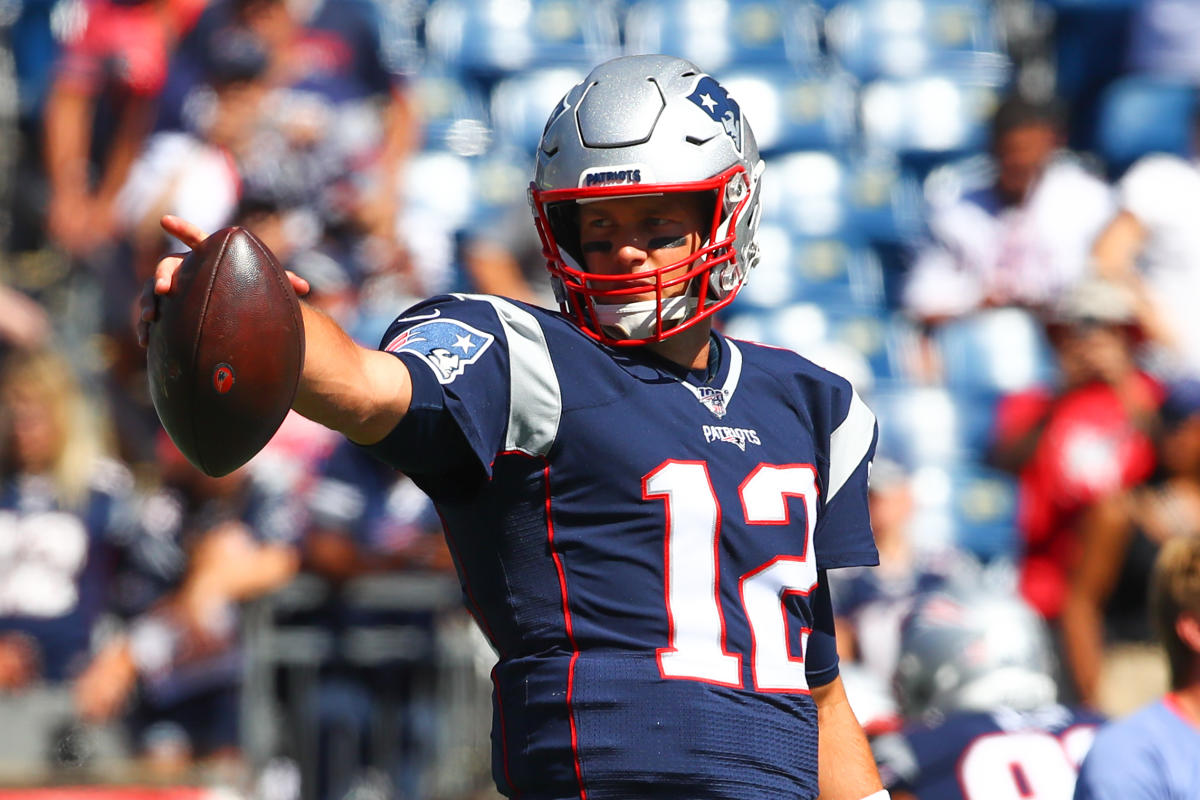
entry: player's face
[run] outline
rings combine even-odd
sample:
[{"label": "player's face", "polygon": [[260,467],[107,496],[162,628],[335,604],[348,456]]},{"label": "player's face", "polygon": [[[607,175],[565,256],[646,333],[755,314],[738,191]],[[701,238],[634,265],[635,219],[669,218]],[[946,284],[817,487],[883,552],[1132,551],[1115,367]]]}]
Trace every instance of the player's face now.
[{"label": "player's face", "polygon": [[[602,275],[637,275],[661,269],[688,257],[701,247],[709,221],[704,199],[694,193],[623,198],[590,202],[580,207],[580,244],[587,272]],[[655,298],[654,280],[646,278],[647,292],[598,299],[598,302],[623,303]],[[686,291],[688,281],[664,287],[663,297],[676,296]],[[689,270],[687,264],[662,275],[665,282],[683,275]]]}]

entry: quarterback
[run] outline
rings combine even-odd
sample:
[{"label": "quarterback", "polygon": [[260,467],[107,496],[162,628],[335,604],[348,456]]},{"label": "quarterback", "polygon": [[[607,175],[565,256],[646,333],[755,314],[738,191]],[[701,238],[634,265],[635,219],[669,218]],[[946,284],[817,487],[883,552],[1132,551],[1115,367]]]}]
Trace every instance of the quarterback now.
[{"label": "quarterback", "polygon": [[[341,432],[413,478],[439,507],[468,608],[500,656],[493,672],[493,774],[502,794],[534,800],[628,798],[817,798],[854,800],[883,793],[867,743],[846,701],[838,672],[826,570],[878,562],[867,511],[867,475],[877,436],[875,418],[847,381],[793,353],[728,339],[712,329],[712,316],[732,300],[756,262],[762,160],[741,108],[717,81],[686,61],[666,56],[631,56],[598,65],[552,112],[541,140],[529,198],[562,313],[491,296],[442,295],[400,313],[375,351],[359,347],[327,317],[304,307],[307,354],[295,410]],[[180,258],[160,261],[153,291],[168,293]],[[163,226],[194,247],[204,233],[169,217]]]}]

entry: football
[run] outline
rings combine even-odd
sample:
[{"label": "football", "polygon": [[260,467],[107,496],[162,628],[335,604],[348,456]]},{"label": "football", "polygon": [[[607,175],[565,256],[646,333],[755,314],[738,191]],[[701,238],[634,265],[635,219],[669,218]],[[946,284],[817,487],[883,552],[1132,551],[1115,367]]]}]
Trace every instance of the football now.
[{"label": "football", "polygon": [[153,404],[163,426],[180,451],[200,470],[213,477],[225,475],[245,464],[266,445],[287,415],[296,393],[304,358],[303,324],[299,302],[285,272],[269,249],[247,229],[230,226],[211,235],[184,258],[171,292],[158,298],[157,320],[150,325],[147,355],[149,385]]}]

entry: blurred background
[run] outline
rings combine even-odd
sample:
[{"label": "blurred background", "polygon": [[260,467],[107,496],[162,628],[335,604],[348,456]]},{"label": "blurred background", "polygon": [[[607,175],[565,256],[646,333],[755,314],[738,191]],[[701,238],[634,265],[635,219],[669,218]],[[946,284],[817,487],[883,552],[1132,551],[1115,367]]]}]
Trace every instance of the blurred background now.
[{"label": "blurred background", "polygon": [[903,619],[928,590],[966,582],[1031,606],[1048,632],[1058,699],[1118,717],[1167,688],[1145,616],[1147,570],[1163,540],[1200,531],[1200,315],[1193,310],[1200,295],[1200,169],[1194,159],[1195,88],[1200,81],[1200,3],[1170,0],[0,0],[0,720],[0,794],[6,797],[87,797],[489,798],[490,651],[464,612],[436,514],[413,484],[294,414],[251,465],[219,481],[198,474],[161,433],[146,391],[145,359],[131,332],[137,295],[159,256],[181,248],[157,228],[161,213],[177,213],[207,229],[244,224],[314,286],[311,300],[371,347],[394,316],[414,300],[443,291],[488,292],[553,306],[525,194],[543,121],[565,91],[598,62],[621,53],[670,52],[714,74],[739,102],[766,159],[760,265],[719,324],[731,336],[792,348],[849,378],[879,418],[881,435],[871,501],[884,567],[835,577],[843,668],[859,716],[872,732],[894,729],[904,712],[892,693]]}]

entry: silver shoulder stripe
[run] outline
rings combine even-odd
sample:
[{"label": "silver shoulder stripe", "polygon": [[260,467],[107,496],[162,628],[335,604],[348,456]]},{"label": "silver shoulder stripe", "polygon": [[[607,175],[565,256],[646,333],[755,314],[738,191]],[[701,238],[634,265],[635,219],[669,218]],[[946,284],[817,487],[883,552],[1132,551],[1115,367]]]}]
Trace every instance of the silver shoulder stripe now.
[{"label": "silver shoulder stripe", "polygon": [[494,308],[503,327],[508,346],[510,369],[510,408],[505,448],[537,456],[545,456],[554,444],[562,412],[561,390],[542,329],[533,315],[503,298],[488,295],[456,294],[458,298],[489,302]]},{"label": "silver shoulder stripe", "polygon": [[826,502],[830,501],[842,487],[857,468],[866,455],[874,438],[875,416],[861,399],[856,391],[852,390],[852,396],[846,417],[833,432],[830,439],[829,464],[829,484]]}]

